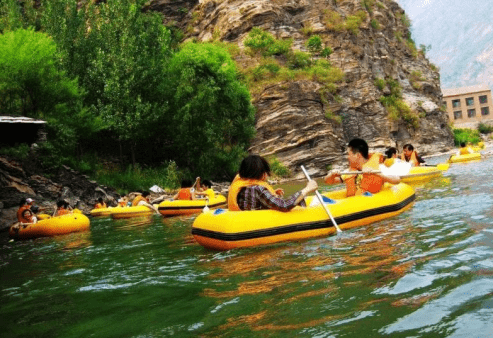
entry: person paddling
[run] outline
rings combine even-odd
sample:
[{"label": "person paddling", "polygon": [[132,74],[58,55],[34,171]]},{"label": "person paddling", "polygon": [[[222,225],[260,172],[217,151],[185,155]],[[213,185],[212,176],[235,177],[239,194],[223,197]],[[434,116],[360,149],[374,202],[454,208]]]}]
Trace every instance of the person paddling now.
[{"label": "person paddling", "polygon": [[132,206],[145,206],[154,211],[158,214],[160,214],[158,210],[150,203],[150,194],[148,191],[144,191],[141,195],[137,195],[132,202]]},{"label": "person paddling", "polygon": [[324,179],[327,184],[346,183],[346,195],[349,197],[362,194],[366,192],[373,193],[379,192],[382,188],[385,182],[396,184],[400,183],[400,178],[397,176],[386,176],[381,173],[371,173],[371,171],[378,171],[380,162],[381,154],[375,153],[370,155],[368,151],[368,144],[363,139],[355,138],[348,143],[348,158],[350,170],[365,171],[369,172],[369,173],[345,175],[341,175],[340,171],[336,170],[330,171]]},{"label": "person paddling", "polygon": [[228,210],[233,211],[271,209],[285,212],[289,211],[298,205],[302,206],[306,206],[304,199],[309,193],[313,192],[318,188],[318,184],[313,180],[308,181],[307,185],[301,190],[297,192],[287,199],[283,199],[284,191],[281,189],[274,190],[274,188],[266,182],[267,179],[270,174],[270,167],[267,161],[262,157],[258,155],[249,155],[241,162],[239,172],[229,187],[228,198]]}]

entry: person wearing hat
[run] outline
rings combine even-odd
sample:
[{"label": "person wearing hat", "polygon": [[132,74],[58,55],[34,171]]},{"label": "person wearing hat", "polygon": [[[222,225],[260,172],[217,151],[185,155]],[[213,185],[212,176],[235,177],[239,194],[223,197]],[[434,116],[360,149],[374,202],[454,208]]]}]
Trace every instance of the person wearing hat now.
[{"label": "person wearing hat", "polygon": [[20,206],[17,212],[17,218],[19,222],[24,223],[32,223],[32,218],[33,214],[31,210],[31,207],[34,202],[34,200],[30,198],[22,198],[20,202]]}]

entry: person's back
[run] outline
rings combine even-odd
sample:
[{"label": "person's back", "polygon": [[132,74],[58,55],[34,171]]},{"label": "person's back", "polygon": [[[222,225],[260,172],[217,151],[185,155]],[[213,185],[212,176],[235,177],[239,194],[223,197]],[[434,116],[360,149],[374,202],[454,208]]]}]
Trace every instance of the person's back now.
[{"label": "person's back", "polygon": [[193,200],[193,195],[191,189],[192,184],[190,180],[182,180],[181,185],[181,187],[177,193],[173,198],[175,200]]},{"label": "person's back", "polygon": [[310,180],[307,185],[303,190],[299,191],[286,200],[280,197],[284,194],[282,189],[275,190],[265,181],[270,173],[270,167],[267,161],[263,158],[257,155],[249,155],[241,162],[239,172],[229,187],[228,198],[228,209],[232,211],[271,209],[286,212],[290,210],[299,204],[305,207],[304,198],[308,193],[315,191],[318,186],[315,181]]}]

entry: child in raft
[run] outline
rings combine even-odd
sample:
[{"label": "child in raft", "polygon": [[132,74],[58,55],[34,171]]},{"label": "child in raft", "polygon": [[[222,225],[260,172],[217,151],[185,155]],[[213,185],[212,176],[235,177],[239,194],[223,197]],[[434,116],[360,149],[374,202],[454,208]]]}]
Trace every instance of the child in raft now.
[{"label": "child in raft", "polygon": [[286,212],[291,210],[297,205],[306,206],[304,199],[308,194],[315,191],[318,187],[317,183],[313,180],[308,181],[306,187],[296,193],[286,200],[282,198],[285,192],[281,189],[274,190],[266,181],[270,173],[270,167],[267,161],[262,157],[258,155],[250,155],[241,161],[239,172],[229,187],[228,198],[228,209],[232,211],[271,209]]},{"label": "child in raft", "polygon": [[201,190],[203,191],[199,191],[195,192],[195,196],[204,196],[210,200],[214,199],[215,197],[215,193],[212,188],[212,183],[208,180],[203,180],[201,183]]},{"label": "child in raft", "polygon": [[457,156],[461,155],[465,155],[474,153],[474,152],[470,147],[466,146],[466,143],[462,142],[460,143],[460,147],[456,154]]},{"label": "child in raft", "polygon": [[425,163],[425,162],[418,154],[414,149],[414,147],[410,144],[405,144],[403,147],[403,153],[401,156],[401,160],[412,163],[412,166],[419,166],[423,163]]},{"label": "child in raft", "polygon": [[107,204],[104,201],[102,197],[98,198],[97,202],[94,207],[94,209],[96,209],[107,208]]},{"label": "child in raft", "polygon": [[64,200],[59,200],[56,205],[55,211],[53,215],[54,216],[60,216],[71,213],[71,208],[69,204],[69,203]]},{"label": "child in raft", "polygon": [[149,191],[145,191],[135,197],[132,202],[132,206],[145,206],[159,214],[159,212],[150,202],[150,195]]},{"label": "child in raft", "polygon": [[192,186],[192,185],[191,180],[182,180],[180,189],[174,197],[173,195],[173,200],[194,200],[195,198],[195,189],[192,187],[196,186],[197,182],[200,182],[200,177],[198,177],[195,184]]},{"label": "child in raft", "polygon": [[[397,176],[386,176],[381,173],[370,173],[343,175],[337,170],[332,170],[324,179],[327,184],[346,183],[346,196],[349,197],[362,194],[367,192],[372,193],[376,193],[381,190],[385,182],[396,184],[400,183],[400,178]],[[348,152],[349,170],[358,171],[378,171],[380,163],[381,155],[376,153],[370,155],[368,151],[368,144],[364,140],[356,138],[350,141],[348,145]]]}]

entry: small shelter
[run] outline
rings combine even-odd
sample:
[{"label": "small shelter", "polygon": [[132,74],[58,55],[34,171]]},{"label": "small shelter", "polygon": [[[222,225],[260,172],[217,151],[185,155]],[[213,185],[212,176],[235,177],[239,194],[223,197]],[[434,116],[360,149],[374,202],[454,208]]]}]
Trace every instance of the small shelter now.
[{"label": "small shelter", "polygon": [[46,141],[46,134],[45,129],[46,121],[25,117],[0,116],[0,146],[13,146],[19,144],[26,144],[30,145],[34,143],[40,143]]}]

